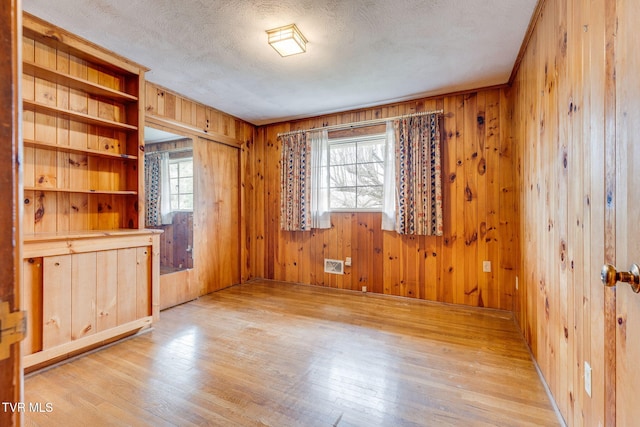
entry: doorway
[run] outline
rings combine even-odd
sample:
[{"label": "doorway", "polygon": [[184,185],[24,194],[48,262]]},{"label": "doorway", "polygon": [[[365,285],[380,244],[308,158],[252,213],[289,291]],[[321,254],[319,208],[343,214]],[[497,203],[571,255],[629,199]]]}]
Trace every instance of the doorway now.
[{"label": "doorway", "polygon": [[192,277],[194,266],[194,205],[197,197],[194,181],[195,174],[193,150],[193,140],[186,136],[151,127],[145,127],[145,215],[146,227],[163,231],[160,240],[160,307],[164,309],[191,300],[197,296],[192,288]]}]

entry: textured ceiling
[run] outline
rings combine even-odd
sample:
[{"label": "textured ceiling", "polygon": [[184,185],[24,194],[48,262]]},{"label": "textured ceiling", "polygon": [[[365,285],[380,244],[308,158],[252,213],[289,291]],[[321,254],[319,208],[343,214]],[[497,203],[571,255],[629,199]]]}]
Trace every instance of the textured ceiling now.
[{"label": "textured ceiling", "polygon": [[[146,76],[148,80],[255,124],[263,124],[497,84],[507,82],[537,0],[177,0],[23,0],[24,10],[150,68]],[[282,59],[267,43],[265,30],[295,22],[309,42],[307,53]]]}]

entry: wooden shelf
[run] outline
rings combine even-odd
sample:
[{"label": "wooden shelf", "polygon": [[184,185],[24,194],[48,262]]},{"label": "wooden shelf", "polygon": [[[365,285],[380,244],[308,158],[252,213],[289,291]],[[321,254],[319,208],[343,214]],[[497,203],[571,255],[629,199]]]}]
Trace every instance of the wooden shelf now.
[{"label": "wooden shelf", "polygon": [[25,185],[24,190],[27,191],[42,191],[55,192],[72,193],[95,194],[118,195],[136,195],[138,191],[120,190],[95,190],[87,189],[89,190],[77,189],[58,188],[42,187],[26,187]]},{"label": "wooden shelf", "polygon": [[115,159],[133,160],[137,160],[138,156],[133,155],[109,152],[101,150],[74,147],[49,143],[28,139],[23,140],[25,146],[29,147],[54,149],[55,150],[76,153],[87,154],[93,156]]},{"label": "wooden shelf", "polygon": [[[144,143],[142,135],[145,113],[143,109],[145,68],[24,12],[22,16],[22,76],[27,84],[22,106],[26,118],[21,125],[23,138],[24,200],[21,230],[25,296],[21,299],[22,309],[29,313],[27,337],[22,344],[25,364],[35,369],[103,345],[148,327],[159,315],[159,231],[144,229]],[[112,276],[105,280],[95,272],[109,271]],[[118,293],[117,302],[110,297]],[[45,320],[55,318],[55,324]]]},{"label": "wooden shelf", "polygon": [[23,61],[23,73],[47,80],[51,82],[64,85],[70,88],[80,90],[93,95],[123,102],[134,102],[138,100],[137,97],[124,92],[113,89],[73,76],[64,73],[59,71],[43,67],[30,61]]},{"label": "wooden shelf", "polygon": [[134,131],[138,130],[137,126],[115,121],[92,116],[84,113],[75,112],[57,107],[39,103],[29,100],[23,99],[23,105],[25,110],[29,110],[66,118],[88,124],[112,128],[117,130]]},{"label": "wooden shelf", "polygon": [[28,243],[44,241],[51,241],[85,239],[130,236],[141,236],[155,234],[160,234],[164,231],[155,229],[111,229],[107,230],[92,230],[78,231],[56,232],[48,232],[24,234],[23,237],[24,243]]},{"label": "wooden shelf", "polygon": [[52,26],[50,23],[43,21],[25,12],[23,15],[23,36],[35,40],[52,48],[60,52],[64,52],[77,58],[100,66],[118,73],[129,73],[134,79],[140,71],[144,72],[149,70],[147,68],[111,52],[107,52],[103,49],[72,34],[66,32],[61,28]]}]

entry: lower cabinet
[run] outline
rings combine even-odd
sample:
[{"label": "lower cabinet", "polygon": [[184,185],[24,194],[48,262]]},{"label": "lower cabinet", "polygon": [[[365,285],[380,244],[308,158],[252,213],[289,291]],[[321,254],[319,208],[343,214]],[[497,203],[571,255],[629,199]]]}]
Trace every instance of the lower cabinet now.
[{"label": "lower cabinet", "polygon": [[142,234],[82,239],[62,239],[43,246],[41,241],[32,245],[27,241],[24,246],[23,279],[23,309],[27,311],[27,335],[22,344],[25,368],[40,366],[57,361],[149,327],[159,311],[159,265],[158,234]]}]

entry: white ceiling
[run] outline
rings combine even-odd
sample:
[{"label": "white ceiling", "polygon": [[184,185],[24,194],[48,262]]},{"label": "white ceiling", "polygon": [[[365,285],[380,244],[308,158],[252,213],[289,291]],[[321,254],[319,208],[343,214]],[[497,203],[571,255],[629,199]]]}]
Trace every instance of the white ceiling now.
[{"label": "white ceiling", "polygon": [[164,131],[155,128],[144,126],[144,137],[145,143],[156,143],[172,141],[176,140],[185,139],[185,136],[179,135]]},{"label": "white ceiling", "polygon": [[[23,0],[23,9],[151,69],[146,76],[147,80],[257,125],[498,84],[507,82],[537,0],[130,0]],[[267,43],[266,30],[295,22],[309,42],[306,53],[282,59]]]}]

